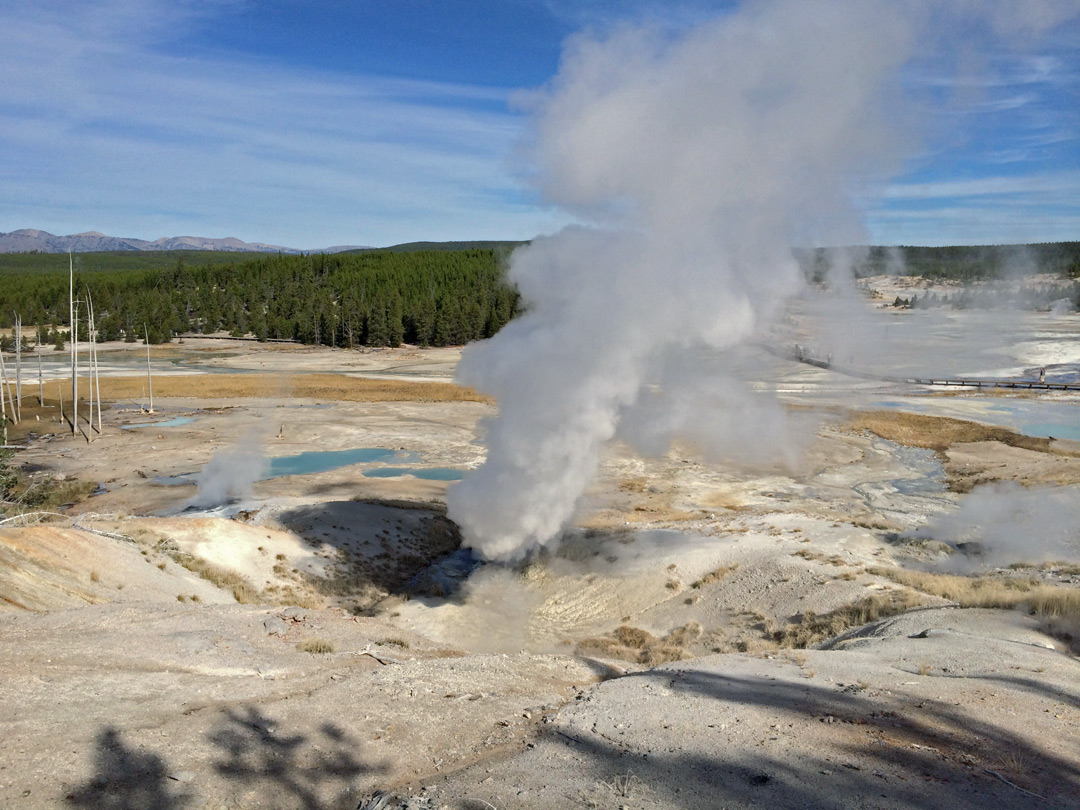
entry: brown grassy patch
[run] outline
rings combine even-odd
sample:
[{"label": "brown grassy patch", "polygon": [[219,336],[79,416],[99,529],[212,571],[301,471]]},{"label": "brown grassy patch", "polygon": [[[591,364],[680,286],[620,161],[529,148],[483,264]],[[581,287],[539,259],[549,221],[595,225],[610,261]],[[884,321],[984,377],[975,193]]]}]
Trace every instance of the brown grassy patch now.
[{"label": "brown grassy patch", "polygon": [[79,504],[88,498],[97,487],[96,482],[45,475],[34,478],[26,477],[19,472],[6,500],[0,501],[0,515],[9,512],[13,514],[36,510],[47,511],[55,511],[63,507]]},{"label": "brown grassy patch", "polygon": [[171,555],[177,563],[218,587],[224,590],[231,591],[236,601],[242,604],[254,604],[259,602],[259,592],[245,578],[235,572],[214,565],[196,556],[179,552],[175,552]]},{"label": "brown grassy patch", "polygon": [[1014,570],[1031,569],[1047,572],[1057,573],[1059,575],[1070,576],[1080,574],[1080,564],[1064,561],[1045,561],[1040,563],[1022,562],[1012,563],[1009,568]]},{"label": "brown grassy patch", "polygon": [[624,625],[619,627],[608,637],[590,637],[577,644],[576,653],[582,655],[619,659],[650,666],[681,660],[691,657],[684,647],[702,636],[703,631],[700,624],[692,622],[682,627],[677,628],[661,639],[642,629]]},{"label": "brown grassy patch", "polygon": [[937,574],[901,569],[875,567],[867,570],[872,574],[884,577],[922,592],[952,600],[962,607],[1002,608],[1009,609],[1025,605],[1035,615],[1046,619],[1057,620],[1063,619],[1080,624],[1080,589],[1041,584],[1036,579],[1026,578],[971,577]]},{"label": "brown grassy patch", "polygon": [[717,583],[739,568],[739,563],[734,563],[726,566],[721,566],[706,574],[691,584],[691,588],[698,589]]},{"label": "brown grassy patch", "polygon": [[920,595],[909,591],[894,590],[864,598],[825,614],[818,614],[808,609],[799,620],[772,631],[772,638],[780,647],[803,648],[839,635],[849,629],[861,626],[878,619],[901,613],[923,604]]},{"label": "brown grassy patch", "polygon": [[[292,374],[257,374],[209,374],[158,376],[153,379],[153,390],[156,397],[169,397],[210,399],[245,398],[309,398],[332,401],[374,402],[391,401],[447,402],[460,401],[493,402],[490,398],[470,389],[448,383],[360,378],[328,373]],[[146,380],[144,376],[101,377],[102,400],[129,401],[146,397]],[[70,391],[70,379],[63,390]]]},{"label": "brown grassy patch", "polygon": [[855,429],[867,430],[884,439],[906,445],[943,452],[954,444],[987,441],[995,441],[1011,446],[1034,451],[1064,455],[1075,455],[1052,447],[1050,439],[1028,436],[1006,429],[953,418],[884,410],[857,412],[851,419],[850,426]]},{"label": "brown grassy patch", "polygon": [[300,642],[297,646],[297,651],[318,654],[329,654],[335,652],[335,646],[332,642],[322,638],[314,637]]}]

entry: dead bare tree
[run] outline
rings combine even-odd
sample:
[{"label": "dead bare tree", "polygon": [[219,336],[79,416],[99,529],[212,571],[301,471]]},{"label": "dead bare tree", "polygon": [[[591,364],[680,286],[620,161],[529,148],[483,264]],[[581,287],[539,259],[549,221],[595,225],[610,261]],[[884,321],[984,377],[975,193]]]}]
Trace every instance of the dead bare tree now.
[{"label": "dead bare tree", "polygon": [[15,371],[16,405],[19,417],[21,420],[21,357],[22,327],[21,318],[18,313],[15,313],[15,347],[16,367]]},{"label": "dead bare tree", "polygon": [[4,374],[3,369],[2,349],[0,349],[0,418],[3,418],[6,432],[7,408],[4,396],[4,392],[6,388],[6,374]]},{"label": "dead bare tree", "polygon": [[72,434],[73,438],[77,434],[78,411],[78,374],[77,351],[77,327],[73,280],[73,257],[69,251],[69,326],[70,330],[69,337],[71,356],[72,382],[73,417],[71,421]]},{"label": "dead bare tree", "polygon": [[147,413],[154,413],[153,404],[152,385],[152,381],[150,359],[150,346],[148,336],[148,331],[146,326],[144,323],[144,339],[147,350],[147,367],[148,387],[149,401]]},{"label": "dead bare tree", "polygon": [[11,413],[10,418],[13,424],[18,424],[19,419],[12,393],[12,385],[6,374],[6,367],[3,360],[3,354],[0,350],[0,402],[2,400],[6,389],[7,395],[7,400]]},{"label": "dead bare tree", "polygon": [[[89,354],[90,376],[90,411],[88,421],[89,425],[100,435],[101,431],[100,389],[97,365],[96,332],[92,296],[87,285],[86,291],[87,299],[90,348]],[[97,408],[97,425],[94,429],[94,409],[95,401]]]}]

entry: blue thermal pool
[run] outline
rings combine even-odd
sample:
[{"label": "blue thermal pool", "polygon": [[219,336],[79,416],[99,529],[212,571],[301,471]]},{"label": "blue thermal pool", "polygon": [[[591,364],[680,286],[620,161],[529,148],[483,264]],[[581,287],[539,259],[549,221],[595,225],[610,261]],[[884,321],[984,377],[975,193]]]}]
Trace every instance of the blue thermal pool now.
[{"label": "blue thermal pool", "polygon": [[262,480],[284,476],[312,474],[326,472],[354,464],[392,461],[408,463],[418,461],[416,454],[387,448],[355,448],[341,451],[308,451],[292,456],[277,457],[269,459],[269,470]]},{"label": "blue thermal pool", "polygon": [[126,425],[120,426],[124,429],[159,428],[175,427],[191,423],[195,421],[193,417],[177,417],[170,420],[158,422],[145,423]]},{"label": "blue thermal pool", "polygon": [[364,477],[386,478],[399,477],[409,475],[420,479],[440,481],[454,481],[461,480],[464,474],[462,470],[451,468],[415,468],[393,467],[384,467],[370,470],[363,473]]}]

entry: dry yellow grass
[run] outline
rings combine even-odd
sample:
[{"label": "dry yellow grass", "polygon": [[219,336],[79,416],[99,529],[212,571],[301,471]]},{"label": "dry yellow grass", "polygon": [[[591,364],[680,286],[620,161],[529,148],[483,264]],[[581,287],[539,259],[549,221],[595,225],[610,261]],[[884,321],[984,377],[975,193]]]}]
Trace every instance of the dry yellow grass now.
[{"label": "dry yellow grass", "polygon": [[1037,580],[1025,578],[968,577],[936,574],[900,569],[875,567],[868,569],[868,573],[884,577],[927,594],[937,595],[955,602],[962,607],[1002,608],[1009,609],[1026,605],[1033,614],[1048,619],[1061,619],[1080,622],[1080,589],[1041,584]]},{"label": "dry yellow grass", "polygon": [[335,652],[335,645],[330,641],[316,637],[301,641],[297,646],[297,651],[318,654],[329,654]]},{"label": "dry yellow grass", "polygon": [[909,446],[925,448],[941,452],[958,443],[993,441],[1016,447],[1035,451],[1068,455],[1072,454],[1052,448],[1050,439],[1026,436],[1006,429],[953,418],[884,410],[857,412],[851,419],[850,426],[855,429],[867,430],[885,439]]},{"label": "dry yellow grass", "polygon": [[649,666],[685,659],[691,657],[684,646],[700,638],[703,632],[701,625],[694,621],[684,626],[677,628],[661,639],[644,630],[624,625],[616,629],[610,637],[592,637],[582,640],[577,646],[576,652],[580,655],[595,656],[625,660]]},{"label": "dry yellow grass", "polygon": [[738,569],[739,565],[737,562],[726,566],[721,566],[706,574],[691,584],[691,588],[698,589],[713,584],[720,581],[733,572]]},{"label": "dry yellow grass", "polygon": [[[248,398],[309,398],[333,401],[375,402],[386,401],[410,401],[433,402],[461,401],[492,402],[490,398],[470,389],[448,383],[360,378],[328,373],[294,374],[209,374],[158,376],[153,379],[154,397],[169,397],[211,399]],[[102,399],[106,401],[140,401],[146,397],[146,376],[102,377],[100,381]],[[45,396],[55,404],[57,397],[57,383],[51,382]],[[70,391],[71,384],[69,379],[59,383],[66,395]],[[85,397],[86,381],[80,380],[81,385]]]},{"label": "dry yellow grass", "polygon": [[[869,596],[825,614],[818,615],[812,611],[806,611],[798,622],[791,623],[771,631],[771,639],[781,647],[790,648],[805,648],[824,640],[835,637],[851,628],[861,626],[878,619],[905,612],[924,603],[920,595],[909,591],[896,590]],[[771,629],[766,621],[766,633]]]},{"label": "dry yellow grass", "polygon": [[231,592],[238,603],[245,604],[254,604],[259,602],[259,594],[246,579],[237,573],[214,565],[199,557],[181,552],[174,552],[170,555],[180,565],[218,587]]}]

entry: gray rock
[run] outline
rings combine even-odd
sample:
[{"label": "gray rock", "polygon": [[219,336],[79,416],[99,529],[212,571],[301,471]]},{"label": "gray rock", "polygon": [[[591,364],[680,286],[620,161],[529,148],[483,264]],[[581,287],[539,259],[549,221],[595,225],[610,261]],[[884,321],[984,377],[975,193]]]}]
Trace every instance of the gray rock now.
[{"label": "gray rock", "polygon": [[277,616],[272,616],[263,621],[263,625],[267,634],[282,637],[286,635],[289,629],[289,624],[281,618]]}]

